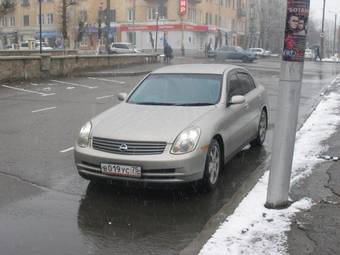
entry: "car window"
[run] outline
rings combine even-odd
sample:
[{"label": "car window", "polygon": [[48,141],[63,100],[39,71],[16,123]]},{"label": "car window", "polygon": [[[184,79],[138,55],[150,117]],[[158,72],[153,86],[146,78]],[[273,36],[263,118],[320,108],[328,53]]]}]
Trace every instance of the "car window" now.
[{"label": "car window", "polygon": [[168,105],[181,105],[185,106],[208,105],[216,104],[220,98],[223,75],[187,74],[154,74],[149,76],[140,84],[127,101],[128,103],[141,104]]},{"label": "car window", "polygon": [[244,95],[243,90],[241,89],[238,77],[237,78],[236,74],[232,74],[229,81],[229,86],[228,99],[228,103],[232,97],[238,95]]},{"label": "car window", "polygon": [[244,95],[246,94],[255,88],[254,82],[250,76],[246,73],[238,73],[237,75],[239,79],[240,85],[241,89],[242,88]]}]

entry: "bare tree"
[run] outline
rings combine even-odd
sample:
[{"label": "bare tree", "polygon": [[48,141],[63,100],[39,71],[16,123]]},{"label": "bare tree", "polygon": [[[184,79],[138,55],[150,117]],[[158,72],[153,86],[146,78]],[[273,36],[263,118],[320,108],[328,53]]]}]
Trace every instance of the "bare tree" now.
[{"label": "bare tree", "polygon": [[2,2],[1,0],[0,7],[0,17],[2,17],[11,12],[14,11],[16,4],[16,0],[3,0]]},{"label": "bare tree", "polygon": [[71,6],[76,4],[76,1],[74,0],[62,0],[59,12],[60,14],[61,25],[61,29],[62,35],[64,42],[68,42],[68,33],[69,17],[67,13],[67,8]]},{"label": "bare tree", "polygon": [[282,47],[281,42],[283,43],[283,39],[285,23],[285,17],[286,15],[285,10],[286,8],[285,1],[279,0],[261,0],[258,1],[260,13],[259,18],[259,25],[260,23],[259,30],[260,34],[259,39],[259,47],[271,50],[275,52],[280,52]]}]

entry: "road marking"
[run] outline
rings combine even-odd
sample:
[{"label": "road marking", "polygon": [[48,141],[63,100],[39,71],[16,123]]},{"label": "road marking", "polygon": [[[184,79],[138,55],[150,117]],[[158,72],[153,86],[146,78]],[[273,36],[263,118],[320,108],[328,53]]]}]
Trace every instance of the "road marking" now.
[{"label": "road marking", "polygon": [[98,88],[97,86],[91,87],[93,86],[82,85],[84,84],[73,83],[61,81],[56,80],[52,80],[50,81],[62,84],[70,85],[74,86],[87,88],[89,89],[93,89]]},{"label": "road marking", "polygon": [[29,83],[34,86],[38,86],[40,84],[34,83]]},{"label": "road marking", "polygon": [[60,153],[64,153],[74,150],[74,147],[70,147],[70,148],[65,149],[61,151],[60,152]]},{"label": "road marking", "polygon": [[48,107],[50,108],[45,108],[37,110],[32,111],[32,113],[35,113],[49,110],[56,109],[56,107]]},{"label": "road marking", "polygon": [[98,99],[96,100],[107,98],[115,96],[113,95],[107,95],[105,96],[95,98]]},{"label": "road marking", "polygon": [[5,85],[1,85],[4,87],[15,90],[26,92],[31,93],[38,94],[42,96],[48,96],[55,95],[55,93],[50,93],[48,94],[35,91],[27,90],[23,89],[10,86]]},{"label": "road marking", "polygon": [[127,82],[122,81],[107,79],[102,78],[88,77],[90,79],[102,81],[110,82],[122,84],[124,84]]}]

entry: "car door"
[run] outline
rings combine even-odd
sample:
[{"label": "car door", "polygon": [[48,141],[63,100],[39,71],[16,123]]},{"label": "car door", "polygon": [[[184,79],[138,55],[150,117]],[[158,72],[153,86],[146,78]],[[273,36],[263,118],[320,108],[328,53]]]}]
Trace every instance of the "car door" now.
[{"label": "car door", "polygon": [[225,143],[225,148],[227,156],[231,154],[241,147],[240,146],[243,144],[246,128],[245,130],[247,120],[245,115],[247,111],[246,106],[247,108],[247,103],[241,104],[237,104],[233,105],[229,103],[232,96],[244,94],[239,82],[239,80],[235,71],[229,73],[227,80],[227,90],[226,97],[225,117],[222,124],[223,125],[222,130],[223,136]]},{"label": "car door", "polygon": [[252,77],[248,73],[243,71],[239,71],[237,74],[242,90],[246,99],[246,102],[248,106],[245,112],[247,124],[246,124],[244,137],[249,140],[250,139],[255,135],[257,131],[258,123],[261,111],[260,95],[256,89],[254,81]]}]

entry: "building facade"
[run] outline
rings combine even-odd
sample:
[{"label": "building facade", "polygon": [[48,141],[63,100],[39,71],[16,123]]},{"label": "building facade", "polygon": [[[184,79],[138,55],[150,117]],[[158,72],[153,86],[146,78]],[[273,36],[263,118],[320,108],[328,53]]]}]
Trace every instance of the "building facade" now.
[{"label": "building facade", "polygon": [[[131,42],[135,44],[137,48],[148,50],[162,49],[165,42],[169,43],[174,50],[189,52],[203,51],[209,43],[212,48],[217,48],[223,45],[233,45],[246,46],[247,0],[124,0],[109,0],[109,12],[107,8],[108,0],[41,0],[42,12],[42,34],[43,40],[53,47],[63,47],[65,43],[63,37],[67,32],[68,46],[72,48],[95,49],[99,44],[103,44],[106,40]],[[10,10],[0,15],[0,39],[3,47],[9,44],[29,40],[39,39],[39,0],[0,0],[0,4],[8,1],[17,3]],[[108,22],[111,26],[106,29]]]}]

